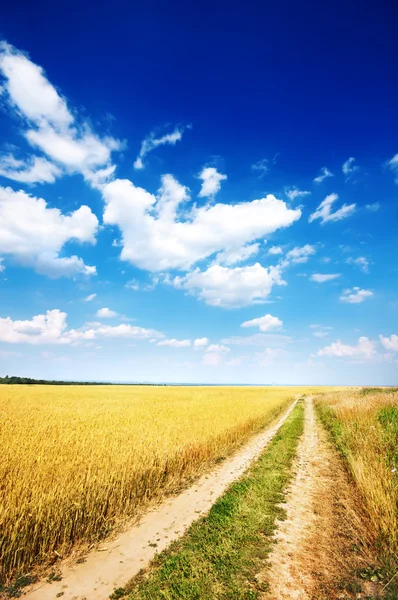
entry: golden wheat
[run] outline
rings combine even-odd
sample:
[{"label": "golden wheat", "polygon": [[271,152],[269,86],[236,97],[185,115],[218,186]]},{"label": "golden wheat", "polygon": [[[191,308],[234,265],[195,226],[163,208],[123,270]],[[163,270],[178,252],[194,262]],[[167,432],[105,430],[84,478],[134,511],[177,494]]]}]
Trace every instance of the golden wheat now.
[{"label": "golden wheat", "polygon": [[105,386],[0,386],[0,553],[3,577],[28,569],[32,564],[48,561],[67,552],[78,542],[93,542],[103,537],[117,525],[132,518],[150,502],[175,491],[191,478],[196,477],[213,463],[228,454],[252,433],[265,426],[287,403],[292,396],[301,392],[304,388],[248,388]]}]

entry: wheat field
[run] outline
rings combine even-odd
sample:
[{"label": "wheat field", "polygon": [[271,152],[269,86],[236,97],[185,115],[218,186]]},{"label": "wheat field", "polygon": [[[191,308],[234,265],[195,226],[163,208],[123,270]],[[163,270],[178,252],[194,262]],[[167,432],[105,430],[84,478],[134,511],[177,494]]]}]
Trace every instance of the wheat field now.
[{"label": "wheat field", "polygon": [[9,385],[0,387],[0,554],[3,579],[28,570],[33,565],[48,563],[67,553],[78,543],[94,543],[128,520],[134,519],[149,503],[177,490],[229,453],[251,435],[265,426],[285,407],[293,396],[304,392],[303,388],[172,387],[118,386],[27,386]]}]

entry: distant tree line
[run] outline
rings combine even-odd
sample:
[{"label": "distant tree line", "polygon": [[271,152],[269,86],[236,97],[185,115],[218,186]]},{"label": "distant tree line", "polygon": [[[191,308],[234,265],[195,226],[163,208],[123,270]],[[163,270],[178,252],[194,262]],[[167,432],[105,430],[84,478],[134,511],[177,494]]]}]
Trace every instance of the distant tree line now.
[{"label": "distant tree line", "polygon": [[53,380],[37,379],[25,377],[11,376],[6,375],[5,377],[0,377],[0,384],[17,384],[34,385],[32,384],[41,385],[130,385],[161,386],[168,385],[160,383],[158,384],[148,383],[117,383],[107,382],[85,381],[65,381]]},{"label": "distant tree line", "polygon": [[[11,376],[6,375],[5,377],[0,377],[0,384],[29,384],[52,385],[105,385],[100,382],[85,382],[63,381],[37,379],[25,377]],[[113,385],[111,384],[105,384],[108,385]]]}]

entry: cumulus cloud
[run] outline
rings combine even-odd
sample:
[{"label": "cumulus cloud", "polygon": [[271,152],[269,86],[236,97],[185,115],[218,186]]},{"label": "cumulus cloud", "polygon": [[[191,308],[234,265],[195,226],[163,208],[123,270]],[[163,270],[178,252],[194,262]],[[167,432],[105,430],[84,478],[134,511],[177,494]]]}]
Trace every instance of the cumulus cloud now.
[{"label": "cumulus cloud", "polygon": [[184,128],[175,128],[175,130],[171,133],[166,134],[160,137],[156,137],[154,131],[146,138],[142,142],[140,151],[134,163],[134,169],[140,170],[145,168],[144,161],[145,157],[152,151],[156,148],[163,145],[175,145],[179,141],[181,141],[184,132]]},{"label": "cumulus cloud", "polygon": [[117,326],[106,326],[99,323],[88,324],[79,329],[67,329],[67,313],[54,309],[35,316],[29,320],[13,320],[9,317],[0,318],[0,341],[8,343],[24,343],[36,345],[41,344],[72,344],[104,338],[148,339],[152,338],[157,339],[164,337],[162,333],[155,330],[126,324],[121,324]]},{"label": "cumulus cloud", "polygon": [[273,255],[278,255],[283,254],[283,251],[281,247],[279,246],[273,246],[268,249],[268,254]]},{"label": "cumulus cloud", "polygon": [[246,321],[241,324],[241,327],[259,327],[259,330],[263,332],[267,332],[275,329],[279,329],[283,326],[283,322],[277,317],[275,317],[269,314],[264,315],[264,316],[252,319],[253,320]]},{"label": "cumulus cloud", "polygon": [[55,165],[44,158],[34,157],[25,161],[17,159],[10,154],[0,157],[0,176],[16,181],[29,184],[40,183],[53,183],[57,177],[61,174],[61,170]]},{"label": "cumulus cloud", "polygon": [[186,339],[187,340],[179,340],[172,338],[174,339],[168,339],[157,342],[157,346],[164,346],[176,348],[190,347],[191,345],[191,341]]},{"label": "cumulus cloud", "polygon": [[218,193],[221,188],[221,181],[226,180],[227,176],[218,172],[216,168],[212,167],[205,167],[198,176],[202,181],[201,189],[198,195],[200,197],[206,197],[213,198]]},{"label": "cumulus cloud", "polygon": [[353,288],[344,290],[340,298],[341,301],[348,303],[356,304],[361,303],[367,298],[371,297],[375,294],[370,290],[360,289],[358,286]]},{"label": "cumulus cloud", "polygon": [[311,275],[310,280],[315,281],[313,282],[321,283],[336,279],[337,278],[341,276],[341,274],[315,274]]},{"label": "cumulus cloud", "polygon": [[[172,269],[188,270],[195,263],[219,252],[242,252],[242,248],[265,235],[290,225],[300,218],[302,211],[289,209],[286,203],[270,195],[258,200],[236,204],[218,204],[194,207],[184,213],[184,220],[174,216],[181,203],[187,196],[187,190],[170,175],[163,177],[162,184],[157,197],[127,180],[117,179],[103,186],[102,192],[106,203],[104,218],[106,224],[116,225],[120,228],[122,236],[121,259],[128,261],[142,269],[150,271],[166,271]],[[165,194],[165,185],[169,191]],[[250,252],[256,249],[252,247]]]},{"label": "cumulus cloud", "polygon": [[209,343],[209,342],[208,338],[204,337],[205,338],[198,338],[194,340],[193,346],[196,348],[206,347]]},{"label": "cumulus cloud", "polygon": [[230,352],[230,348],[224,345],[216,344],[211,344],[206,348],[206,352]]},{"label": "cumulus cloud", "polygon": [[172,283],[175,287],[186,290],[190,293],[196,295],[209,305],[228,308],[234,308],[246,305],[262,303],[266,300],[274,285],[286,285],[281,276],[281,267],[275,266],[265,268],[258,263],[250,266],[230,268],[217,265],[212,265],[204,271],[197,269],[189,273],[184,277],[175,277]]},{"label": "cumulus cloud", "polygon": [[383,335],[379,335],[379,338],[382,345],[388,350],[398,352],[398,337],[395,333],[389,337],[384,337]]},{"label": "cumulus cloud", "polygon": [[332,207],[335,201],[339,198],[338,194],[333,193],[333,194],[328,195],[318,207],[315,212],[311,214],[309,218],[309,222],[313,222],[315,220],[320,219],[322,224],[329,222],[341,220],[351,215],[355,212],[356,208],[356,203],[349,205],[345,204],[339,209],[332,213]]},{"label": "cumulus cloud", "polygon": [[[4,89],[8,102],[21,118],[23,124],[27,129],[24,135],[30,144],[44,152],[50,159],[70,172],[79,172],[89,177],[99,168],[108,165],[112,152],[123,147],[122,143],[110,137],[100,138],[92,132],[89,123],[84,121],[79,123],[68,107],[66,101],[48,80],[42,68],[34,63],[25,55],[12,46],[3,42],[0,46],[0,70],[5,78]],[[42,162],[38,165],[33,157],[31,166],[35,166],[35,171],[41,169],[41,177],[45,176],[47,181],[60,173]],[[29,165],[22,170],[29,172]],[[31,171],[30,177],[34,177]]]},{"label": "cumulus cloud", "polygon": [[342,168],[342,172],[346,175],[348,176],[355,172],[359,170],[358,166],[353,163],[355,163],[355,159],[354,157],[350,157],[343,163]]},{"label": "cumulus cloud", "polygon": [[346,260],[347,264],[352,264],[358,267],[361,271],[365,273],[369,273],[369,261],[364,257],[359,257],[355,259],[351,257]]},{"label": "cumulus cloud", "polygon": [[32,266],[37,272],[51,277],[72,276],[80,273],[86,275],[95,274],[96,268],[85,265],[82,259],[76,256],[64,257],[60,256],[63,246],[70,241],[94,243],[98,227],[98,219],[86,205],[67,215],[63,213],[58,209],[48,207],[46,201],[21,191],[16,192],[9,188],[0,187],[0,254],[7,256],[17,263],[26,266]]},{"label": "cumulus cloud", "polygon": [[316,250],[315,246],[308,244],[301,247],[296,247],[290,251],[286,255],[286,263],[290,262],[295,263],[305,263],[308,261],[309,257],[315,254]]},{"label": "cumulus cloud", "polygon": [[96,294],[94,293],[89,295],[84,298],[84,302],[89,302],[93,300],[96,296]]},{"label": "cumulus cloud", "polygon": [[53,344],[61,343],[63,334],[66,329],[66,320],[67,314],[57,309],[53,310],[48,310],[45,315],[36,315],[30,320],[13,320],[9,317],[5,318],[0,318],[0,341],[4,342],[13,343],[44,344]]},{"label": "cumulus cloud", "polygon": [[321,167],[321,172],[313,181],[316,183],[321,183],[327,178],[335,176],[326,168],[328,167],[323,167],[322,169]]},{"label": "cumulus cloud", "polygon": [[113,318],[119,315],[118,314],[118,313],[106,307],[99,309],[96,314],[97,317],[102,318]]},{"label": "cumulus cloud", "polygon": [[344,344],[340,341],[335,342],[319,350],[317,354],[320,356],[341,357],[356,358],[360,357],[369,358],[375,353],[375,344],[366,337],[360,337],[356,345],[350,345]]},{"label": "cumulus cloud", "polygon": [[300,190],[296,187],[293,187],[293,188],[285,190],[286,196],[292,201],[296,200],[295,199],[304,197],[311,194],[311,192],[310,191]]}]

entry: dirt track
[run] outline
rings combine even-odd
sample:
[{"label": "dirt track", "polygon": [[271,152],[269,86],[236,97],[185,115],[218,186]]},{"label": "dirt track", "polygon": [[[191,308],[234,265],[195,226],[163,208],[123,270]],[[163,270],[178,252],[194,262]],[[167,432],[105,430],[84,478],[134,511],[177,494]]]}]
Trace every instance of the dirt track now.
[{"label": "dirt track", "polygon": [[231,457],[210,473],[200,478],[197,483],[177,496],[170,499],[144,517],[141,522],[98,550],[89,554],[85,563],[61,567],[62,580],[58,582],[39,584],[25,596],[30,600],[53,600],[62,592],[62,600],[107,600],[114,589],[123,586],[141,569],[147,567],[157,552],[161,552],[174,540],[182,536],[189,526],[200,517],[207,513],[216,500],[222,495],[230,484],[241,476],[253,460],[257,458],[287,418],[296,403],[293,403],[280,419],[265,431],[257,435]]},{"label": "dirt track", "polygon": [[[294,467],[295,472],[284,506],[287,519],[280,522],[275,537],[276,545],[270,556],[270,569],[265,569],[261,576],[269,585],[269,591],[263,596],[263,600],[302,600],[354,598],[365,598],[358,591],[350,593],[347,589],[355,589],[357,571],[373,563],[373,558],[367,552],[367,525],[360,511],[361,502],[334,447],[330,443],[326,433],[316,420],[312,397],[306,400],[304,435],[300,441]],[[364,593],[377,595],[377,585],[360,581]],[[360,552],[353,552],[353,546],[362,548]]]}]

